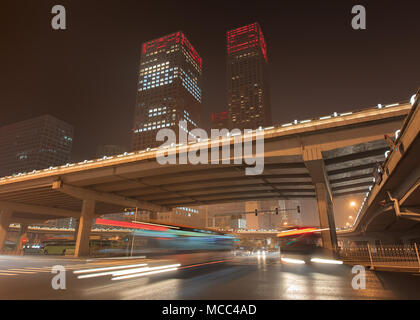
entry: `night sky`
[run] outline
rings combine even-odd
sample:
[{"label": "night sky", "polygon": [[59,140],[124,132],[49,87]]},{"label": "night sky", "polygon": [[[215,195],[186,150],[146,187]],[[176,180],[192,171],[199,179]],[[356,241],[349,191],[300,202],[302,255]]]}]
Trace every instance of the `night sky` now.
[{"label": "night sky", "polygon": [[[268,46],[273,116],[273,123],[280,123],[338,112],[407,100],[420,87],[420,1],[276,1],[137,1],[47,0],[27,1],[1,0],[0,5],[0,85],[1,125],[45,114],[51,114],[75,126],[74,161],[94,157],[96,145],[105,144],[129,144],[135,102],[141,43],[180,30],[184,32],[203,59],[203,120],[208,123],[211,112],[226,110],[225,36],[226,30],[258,21],[262,27]],[[67,11],[67,31],[56,31],[51,28],[51,8],[57,4],[64,5]],[[365,5],[367,13],[367,30],[354,31],[351,27],[351,7],[358,4]]]}]

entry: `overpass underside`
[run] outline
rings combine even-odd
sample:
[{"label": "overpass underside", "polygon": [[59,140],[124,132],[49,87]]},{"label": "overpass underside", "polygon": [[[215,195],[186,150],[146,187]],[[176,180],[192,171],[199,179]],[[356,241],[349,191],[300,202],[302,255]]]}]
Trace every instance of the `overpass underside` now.
[{"label": "overpass underside", "polygon": [[405,120],[397,138],[392,143],[388,157],[376,174],[376,182],[367,194],[359,212],[358,218],[352,230],[342,233],[341,237],[356,238],[361,237],[383,239],[385,234],[391,238],[400,240],[409,239],[418,239],[420,234],[420,109],[419,104],[420,92],[418,92],[414,101],[412,109]]},{"label": "overpass underside", "polygon": [[[278,127],[264,131],[264,153],[255,155],[264,158],[264,171],[258,175],[246,175],[247,164],[235,164],[233,138],[226,138],[231,149],[229,158],[223,158],[220,151],[219,161],[228,159],[230,164],[174,164],[160,165],[156,160],[156,150],[136,152],[106,159],[99,159],[23,175],[0,179],[0,250],[5,241],[9,224],[13,222],[25,225],[58,218],[73,217],[79,220],[77,235],[76,256],[88,255],[89,249],[88,240],[93,219],[104,214],[120,212],[126,207],[137,208],[154,212],[164,212],[180,206],[195,206],[228,202],[275,199],[312,198],[317,200],[321,227],[326,229],[322,234],[324,246],[333,249],[336,245],[335,227],[332,206],[334,197],[366,192],[373,181],[372,176],[375,165],[384,160],[384,153],[388,149],[383,139],[383,134],[393,134],[401,125],[410,108],[406,105],[385,109],[363,111],[338,118],[331,118],[284,127]],[[192,150],[204,148],[211,151],[212,140],[176,147],[176,156]]]}]

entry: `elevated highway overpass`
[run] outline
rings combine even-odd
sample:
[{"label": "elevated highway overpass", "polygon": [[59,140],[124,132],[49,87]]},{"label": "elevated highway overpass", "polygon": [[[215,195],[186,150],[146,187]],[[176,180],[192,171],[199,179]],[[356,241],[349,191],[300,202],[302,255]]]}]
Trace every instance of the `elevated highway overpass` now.
[{"label": "elevated highway overpass", "polygon": [[353,225],[350,229],[339,233],[341,237],[355,238],[369,235],[377,239],[386,238],[397,238],[420,237],[420,109],[419,105],[420,93],[413,100],[413,107],[401,128],[397,139],[390,142],[391,146],[390,151],[385,161],[375,174],[376,180],[374,185],[367,191],[363,202]]},{"label": "elevated highway overpass", "polygon": [[[127,206],[157,212],[167,211],[174,207],[202,205],[238,201],[274,199],[313,198],[317,200],[321,229],[330,228],[333,232],[323,231],[322,236],[325,247],[334,248],[336,241],[332,204],[333,198],[350,194],[367,192],[373,181],[373,171],[376,165],[385,159],[384,153],[389,149],[384,139],[384,134],[393,135],[402,125],[411,108],[410,103],[398,103],[340,114],[336,113],[321,118],[304,120],[269,128],[255,130],[252,134],[244,134],[241,138],[248,139],[264,133],[264,154],[257,155],[264,158],[264,172],[259,175],[245,175],[246,164],[233,164],[234,157],[231,151],[231,164],[183,165],[160,165],[156,160],[157,149],[145,150],[42,170],[0,178],[0,250],[4,243],[10,222],[25,224],[66,217],[80,218],[77,234],[76,255],[86,255],[88,251],[88,239],[93,218],[109,213],[121,212]],[[197,148],[211,149],[214,139],[174,146],[173,150],[178,156]],[[235,137],[225,137],[218,140],[220,145],[227,142],[232,150]]]}]

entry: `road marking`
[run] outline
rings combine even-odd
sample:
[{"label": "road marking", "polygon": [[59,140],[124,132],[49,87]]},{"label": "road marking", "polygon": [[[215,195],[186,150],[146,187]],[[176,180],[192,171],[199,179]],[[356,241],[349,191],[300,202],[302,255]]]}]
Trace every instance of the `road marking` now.
[{"label": "road marking", "polygon": [[[93,261],[85,262],[78,260],[73,260],[74,261],[78,261],[79,263],[70,264],[66,265],[66,263],[72,260],[68,259],[60,261],[59,260],[55,260],[57,264],[63,264],[66,270],[72,271],[74,270],[78,270],[77,274],[78,273],[89,273],[89,269],[101,268],[104,270],[131,269],[130,265],[126,266],[128,261],[132,263],[137,262],[143,264],[147,261],[154,261],[149,259],[144,259],[137,257],[138,260],[132,259],[122,259],[118,260],[114,259],[106,261]],[[52,269],[55,265],[44,266],[34,267],[25,267],[9,269],[0,269],[0,276],[7,276],[28,275],[40,273],[51,273]],[[42,259],[44,262],[52,259]]]}]

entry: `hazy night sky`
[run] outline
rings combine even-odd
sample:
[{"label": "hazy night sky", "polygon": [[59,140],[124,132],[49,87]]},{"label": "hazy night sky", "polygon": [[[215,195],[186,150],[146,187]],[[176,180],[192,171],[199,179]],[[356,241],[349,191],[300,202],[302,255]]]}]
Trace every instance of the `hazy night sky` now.
[{"label": "hazy night sky", "polygon": [[[274,124],[338,112],[407,100],[420,86],[420,43],[419,1],[272,1],[137,1],[133,0],[111,1],[72,0],[68,1],[18,1],[2,0],[0,4],[0,85],[1,125],[45,114],[51,114],[75,126],[74,160],[93,158],[97,144],[129,144],[136,95],[141,43],[179,30],[183,31],[203,58],[203,119],[208,123],[211,112],[226,110],[225,32],[229,29],[257,21],[261,24],[268,46],[269,61],[271,69],[271,93]],[[56,31],[51,28],[51,8],[58,3],[67,8],[67,31]],[[351,28],[351,7],[358,4],[365,5],[367,12],[367,30],[356,31]]]}]

